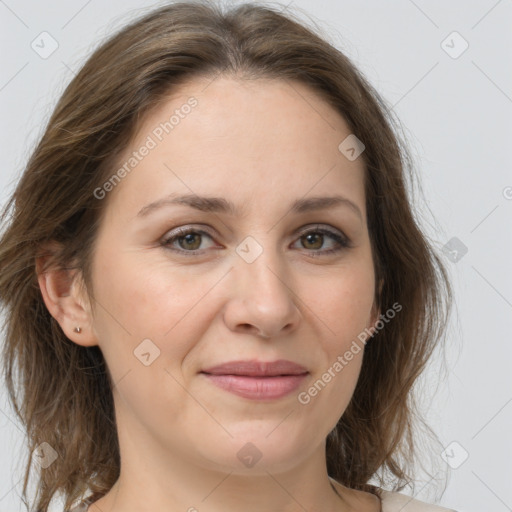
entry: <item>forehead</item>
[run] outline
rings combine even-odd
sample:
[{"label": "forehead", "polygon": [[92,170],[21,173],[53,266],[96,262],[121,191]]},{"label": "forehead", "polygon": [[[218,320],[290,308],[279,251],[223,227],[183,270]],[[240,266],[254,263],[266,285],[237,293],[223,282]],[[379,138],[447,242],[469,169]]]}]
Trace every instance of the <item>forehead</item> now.
[{"label": "forehead", "polygon": [[350,162],[340,150],[338,145],[352,133],[348,125],[341,115],[306,85],[291,81],[262,79],[244,80],[225,77],[198,79],[180,86],[147,114],[134,139],[119,160],[116,169],[124,166],[129,172],[119,185],[115,187],[114,195],[120,195],[130,204],[136,206],[142,201],[152,200],[165,192],[220,196],[232,195],[233,201],[247,206],[258,199],[264,201],[286,197],[299,197],[339,192],[359,200],[364,212],[364,165],[362,157]]}]

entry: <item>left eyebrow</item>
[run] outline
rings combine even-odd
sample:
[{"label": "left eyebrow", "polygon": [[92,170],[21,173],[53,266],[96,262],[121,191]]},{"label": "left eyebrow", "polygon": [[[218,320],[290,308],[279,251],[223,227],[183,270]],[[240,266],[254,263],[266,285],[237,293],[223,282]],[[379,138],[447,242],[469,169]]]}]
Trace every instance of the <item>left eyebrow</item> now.
[{"label": "left eyebrow", "polygon": [[[172,194],[145,206],[138,212],[137,217],[145,217],[151,213],[163,207],[173,205],[185,205],[204,212],[213,212],[226,214],[239,217],[244,215],[245,209],[237,206],[233,203],[222,197],[204,197],[193,194],[181,195]],[[350,200],[342,196],[332,196],[303,198],[295,200],[289,208],[291,212],[296,214],[333,208],[343,206],[348,207],[354,212],[363,220],[362,212],[356,204]]]}]

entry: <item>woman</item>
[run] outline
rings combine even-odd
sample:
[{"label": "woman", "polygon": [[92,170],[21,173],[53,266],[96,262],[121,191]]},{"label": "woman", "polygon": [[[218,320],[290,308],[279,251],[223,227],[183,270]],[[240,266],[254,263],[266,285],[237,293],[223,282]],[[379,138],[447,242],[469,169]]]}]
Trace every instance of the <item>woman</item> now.
[{"label": "woman", "polygon": [[[39,465],[36,509],[46,512],[53,495],[63,492],[66,510],[97,512],[156,510],[216,511],[221,510],[442,511],[398,492],[413,481],[415,404],[410,390],[444,334],[451,293],[445,270],[415,221],[406,188],[407,153],[390,125],[391,114],[380,97],[343,54],[291,16],[267,7],[246,4],[224,13],[210,2],[165,5],[125,28],[95,51],[65,91],[2,217],[11,216],[0,243],[0,298],[6,311],[5,376],[10,397],[27,429],[32,458]],[[22,493],[26,497],[29,463]],[[392,477],[393,490],[382,488]]]}]

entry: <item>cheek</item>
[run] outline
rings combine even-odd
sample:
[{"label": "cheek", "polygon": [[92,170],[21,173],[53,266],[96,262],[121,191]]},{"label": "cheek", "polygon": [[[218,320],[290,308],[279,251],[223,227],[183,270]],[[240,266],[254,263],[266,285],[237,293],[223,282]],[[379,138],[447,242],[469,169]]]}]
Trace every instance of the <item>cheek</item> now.
[{"label": "cheek", "polygon": [[157,346],[161,357],[154,362],[163,365],[171,361],[179,362],[192,347],[193,341],[200,338],[201,332],[209,317],[204,305],[208,303],[204,300],[219,276],[193,276],[185,269],[176,268],[171,271],[165,263],[149,265],[145,262],[148,256],[140,253],[132,257],[120,254],[112,255],[103,255],[96,274],[96,292],[98,300],[97,315],[97,334],[108,352],[116,353],[115,359],[119,360],[121,352],[129,362],[133,357],[133,352],[143,340],[149,339]]},{"label": "cheek", "polygon": [[299,402],[310,418],[322,418],[322,424],[327,430],[325,436],[334,427],[346,409],[351,399],[359,378],[364,352],[364,344],[358,337],[370,324],[374,288],[373,273],[366,267],[353,266],[350,271],[340,272],[334,284],[315,290],[317,298],[314,310],[317,317],[317,324],[328,327],[321,329],[328,334],[320,338],[322,345],[321,363],[299,397]]},{"label": "cheek", "polygon": [[328,327],[330,344],[330,349],[341,349],[348,344],[370,325],[374,294],[374,280],[373,271],[366,266],[358,265],[340,273],[330,281],[328,287],[324,286],[315,289],[315,312],[319,319]]}]

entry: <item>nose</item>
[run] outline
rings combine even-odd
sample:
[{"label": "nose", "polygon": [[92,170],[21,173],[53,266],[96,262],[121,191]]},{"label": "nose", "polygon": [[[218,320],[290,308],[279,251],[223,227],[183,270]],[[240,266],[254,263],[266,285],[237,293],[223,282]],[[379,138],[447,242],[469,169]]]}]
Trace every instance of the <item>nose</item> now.
[{"label": "nose", "polygon": [[300,322],[301,314],[297,305],[300,301],[297,293],[293,290],[294,286],[293,280],[273,251],[266,249],[255,260],[250,263],[241,258],[237,260],[230,274],[231,284],[231,293],[224,312],[224,320],[229,329],[235,332],[254,334],[266,339],[274,338],[284,334],[288,334],[296,328]]}]

